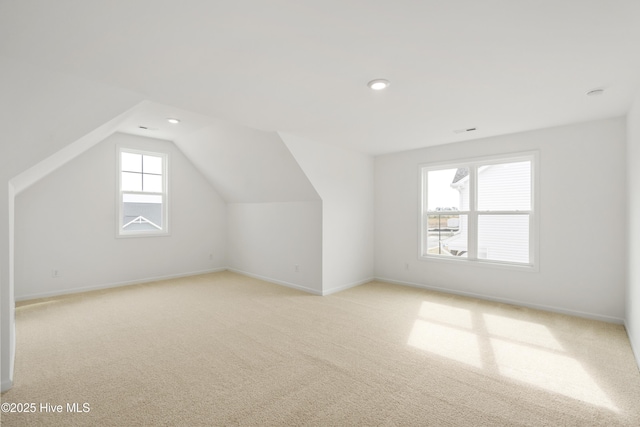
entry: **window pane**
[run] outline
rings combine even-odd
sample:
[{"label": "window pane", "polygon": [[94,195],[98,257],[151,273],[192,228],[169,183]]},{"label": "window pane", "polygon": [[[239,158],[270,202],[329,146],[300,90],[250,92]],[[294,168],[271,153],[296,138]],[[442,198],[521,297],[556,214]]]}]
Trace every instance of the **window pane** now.
[{"label": "window pane", "polygon": [[121,152],[121,170],[123,171],[138,172],[142,172],[142,155],[138,154],[125,152]]},{"label": "window pane", "polygon": [[162,174],[162,158],[157,156],[143,155],[143,169],[144,173]]},{"label": "window pane", "polygon": [[142,191],[142,174],[138,173],[122,172],[121,177],[121,191]]},{"label": "window pane", "polygon": [[123,208],[122,229],[126,231],[143,230],[156,231],[163,229],[162,204],[163,199],[161,195],[150,195],[128,194],[123,194]]},{"label": "window pane", "polygon": [[447,213],[445,214],[428,214],[426,217],[427,226],[426,245],[426,253],[423,255],[441,255],[448,256],[467,257],[467,244],[468,216],[456,214]]},{"label": "window pane", "polygon": [[143,174],[143,191],[148,192],[162,192],[162,175],[155,175]]},{"label": "window pane", "polygon": [[427,175],[428,186],[427,189],[427,210],[431,212],[440,211],[445,211],[468,210],[469,206],[468,176],[469,172],[468,168],[454,168],[442,170],[429,171]]},{"label": "window pane", "polygon": [[524,162],[507,163],[483,166],[478,169],[477,185],[478,189],[477,198],[478,210],[482,211],[519,210],[527,211],[531,209],[531,161],[522,161]]},{"label": "window pane", "polygon": [[523,263],[529,263],[529,227],[530,217],[528,214],[522,215],[484,215],[480,214],[478,218],[478,258],[482,259]]}]

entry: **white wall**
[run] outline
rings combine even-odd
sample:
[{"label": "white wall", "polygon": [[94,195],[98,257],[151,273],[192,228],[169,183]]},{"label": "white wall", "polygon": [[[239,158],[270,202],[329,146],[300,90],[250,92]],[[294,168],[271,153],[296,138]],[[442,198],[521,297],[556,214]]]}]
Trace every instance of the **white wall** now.
[{"label": "white wall", "polygon": [[278,134],[273,132],[265,132],[213,119],[210,125],[177,140],[176,144],[196,165],[219,192],[228,205],[228,267],[232,270],[310,292],[320,294],[322,290],[322,204],[316,191]]},{"label": "white wall", "polygon": [[228,205],[228,265],[230,269],[246,274],[317,294],[322,294],[322,202],[318,201],[304,202],[262,203],[232,203]]},{"label": "white wall", "polygon": [[625,322],[628,334],[639,366],[640,366],[640,93],[637,94],[634,106],[627,116],[628,144],[627,161],[629,209],[628,213],[629,223],[628,231],[629,237],[628,266],[628,282],[626,300],[626,315]]},{"label": "white wall", "polygon": [[0,302],[1,306],[0,315],[1,322],[0,335],[1,343],[0,352],[0,358],[2,371],[1,390],[4,391],[11,387],[13,379],[13,366],[15,346],[15,325],[14,321],[15,313],[14,311],[13,282],[10,277],[10,273],[12,269],[12,264],[10,258],[13,251],[10,247],[12,243],[10,236],[12,229],[9,218],[11,210],[9,201],[13,202],[13,198],[9,196],[9,187],[8,178],[0,171],[0,287]]},{"label": "white wall", "polygon": [[139,95],[119,89],[31,66],[0,55],[0,125],[2,132],[0,143],[0,340],[1,379],[3,390],[11,386],[13,355],[14,307],[11,238],[13,227],[9,220],[12,215],[13,196],[9,191],[9,180],[71,143],[77,140],[143,100]]},{"label": "white wall", "polygon": [[[15,298],[19,300],[129,283],[157,278],[197,273],[226,267],[226,205],[206,180],[171,142],[116,133],[69,162],[16,196],[15,245]],[[117,168],[116,143],[124,147],[169,153],[169,207],[170,235],[165,237],[116,238],[116,202]],[[59,277],[52,278],[52,269],[59,270]]]},{"label": "white wall", "polygon": [[[375,167],[375,242],[376,278],[427,287],[618,322],[624,318],[626,265],[626,238],[625,119],[618,118],[446,145],[376,157]],[[419,236],[419,164],[444,161],[539,149],[540,205],[538,211],[540,218],[539,272],[494,268],[482,265],[418,260]]]},{"label": "white wall", "polygon": [[288,133],[279,133],[322,199],[322,266],[323,294],[327,294],[372,280],[373,271],[373,157],[337,147],[319,144]]}]

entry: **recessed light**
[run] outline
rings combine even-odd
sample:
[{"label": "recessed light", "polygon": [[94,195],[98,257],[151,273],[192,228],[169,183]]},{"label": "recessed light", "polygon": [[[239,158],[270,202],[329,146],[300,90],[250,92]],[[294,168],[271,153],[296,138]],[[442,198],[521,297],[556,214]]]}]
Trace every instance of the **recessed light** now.
[{"label": "recessed light", "polygon": [[167,121],[172,124],[179,124],[181,121],[179,119],[175,118],[167,118]]},{"label": "recessed light", "polygon": [[604,91],[604,89],[600,89],[595,89],[588,91],[586,95],[589,96],[598,96],[603,95]]},{"label": "recessed light", "polygon": [[376,79],[369,82],[368,83],[368,87],[369,87],[373,90],[377,90],[375,91],[386,89],[390,84],[389,80],[383,79]]}]

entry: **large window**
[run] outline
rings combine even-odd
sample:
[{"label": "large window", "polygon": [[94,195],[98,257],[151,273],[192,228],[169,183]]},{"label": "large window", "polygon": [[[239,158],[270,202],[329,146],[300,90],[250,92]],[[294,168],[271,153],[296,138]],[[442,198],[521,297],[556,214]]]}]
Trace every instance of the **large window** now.
[{"label": "large window", "polygon": [[119,185],[118,203],[119,209],[118,236],[128,236],[163,235],[168,234],[167,196],[167,154],[153,153],[127,149],[119,149],[118,153],[119,161],[118,179]]},{"label": "large window", "polygon": [[422,166],[421,247],[421,258],[453,259],[517,265],[533,266],[535,256],[534,175],[536,159],[535,153],[511,156],[478,159],[443,165]]}]

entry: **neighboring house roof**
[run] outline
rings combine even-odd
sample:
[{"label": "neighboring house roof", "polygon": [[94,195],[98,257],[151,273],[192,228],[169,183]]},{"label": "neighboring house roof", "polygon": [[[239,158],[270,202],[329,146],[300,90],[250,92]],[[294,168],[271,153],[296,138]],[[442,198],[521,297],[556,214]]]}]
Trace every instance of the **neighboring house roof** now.
[{"label": "neighboring house roof", "polygon": [[[457,183],[469,177],[469,169],[467,168],[458,168],[451,183],[452,185]],[[486,170],[490,168],[491,168],[492,165],[485,165],[487,166],[483,166],[478,169],[478,173],[481,173]]]},{"label": "neighboring house roof", "polygon": [[125,229],[128,227],[133,224],[148,224],[156,228],[157,229],[161,230],[161,227],[151,221],[147,219],[142,216],[138,216],[138,217],[130,221],[121,228]]},{"label": "neighboring house roof", "polygon": [[161,229],[162,219],[162,204],[158,203],[123,203],[123,229],[132,230],[136,230]]},{"label": "neighboring house roof", "polygon": [[461,180],[469,175],[469,169],[467,168],[458,168],[452,182],[452,184],[454,184]]}]

